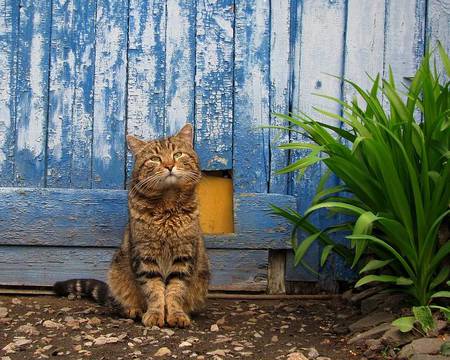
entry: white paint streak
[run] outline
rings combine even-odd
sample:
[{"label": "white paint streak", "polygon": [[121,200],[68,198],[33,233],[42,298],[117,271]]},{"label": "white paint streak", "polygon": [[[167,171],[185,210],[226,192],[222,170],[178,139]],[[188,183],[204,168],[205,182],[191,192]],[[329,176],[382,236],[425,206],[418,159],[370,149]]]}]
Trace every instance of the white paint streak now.
[{"label": "white paint streak", "polygon": [[[341,98],[341,86],[340,81],[326,74],[341,76],[342,57],[344,45],[343,40],[345,15],[344,10],[344,0],[336,0],[332,5],[327,1],[304,0],[303,5],[303,15],[301,29],[300,67],[296,76],[299,81],[298,92],[294,98],[294,111],[301,110],[309,114],[313,113],[315,118],[319,117],[311,107],[316,106],[338,114],[341,106],[332,102],[313,95],[313,93],[319,93]],[[336,121],[328,118],[322,118],[323,121],[336,125]]]},{"label": "white paint streak", "polygon": [[33,35],[31,40],[30,59],[30,100],[29,112],[25,111],[25,115],[28,119],[22,119],[21,127],[17,137],[17,147],[18,151],[25,150],[30,151],[35,158],[40,157],[44,151],[43,134],[43,129],[45,118],[45,108],[44,99],[46,91],[45,82],[48,69],[44,68],[45,46],[45,41],[41,32],[43,19],[37,10],[33,15]]},{"label": "white paint streak", "polygon": [[12,95],[10,92],[11,78],[10,59],[12,55],[11,52],[11,46],[9,40],[12,31],[11,16],[11,9],[4,0],[0,0],[0,5],[0,173],[4,166],[7,156],[6,142],[11,124],[11,119],[10,98]]},{"label": "white paint streak", "polygon": [[176,0],[167,0],[167,20],[166,35],[167,39],[166,72],[166,102],[167,107],[166,114],[168,129],[168,133],[174,133],[186,123],[193,108],[193,85],[194,65],[191,60],[193,50],[189,30],[194,24],[189,22],[189,17],[191,9],[188,5],[181,6],[182,1]]}]

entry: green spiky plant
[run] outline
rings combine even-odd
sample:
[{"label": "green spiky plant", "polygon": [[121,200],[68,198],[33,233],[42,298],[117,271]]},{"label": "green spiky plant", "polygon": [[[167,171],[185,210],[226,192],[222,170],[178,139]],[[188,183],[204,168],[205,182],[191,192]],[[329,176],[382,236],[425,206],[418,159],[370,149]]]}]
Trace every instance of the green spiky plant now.
[{"label": "green spiky plant", "polygon": [[[323,246],[321,261],[322,267],[332,251],[345,258],[360,274],[356,287],[373,282],[383,283],[391,288],[405,292],[413,298],[416,305],[427,306],[435,297],[450,297],[446,282],[449,278],[450,243],[448,239],[442,243],[437,237],[442,222],[448,222],[450,183],[449,147],[450,83],[439,77],[435,68],[430,65],[432,53],[427,51],[419,68],[406,89],[399,89],[391,71],[387,80],[374,79],[371,91],[365,91],[353,82],[346,80],[366,103],[361,105],[355,100],[349,103],[328,96],[318,95],[341,104],[343,111],[342,115],[316,109],[323,116],[330,117],[343,123],[344,127],[335,127],[314,119],[303,113],[299,115],[277,115],[291,123],[288,127],[275,127],[300,133],[310,141],[303,143],[290,143],[279,146],[285,150],[311,150],[306,156],[289,165],[279,172],[303,171],[313,164],[321,162],[342,181],[342,185],[326,188],[326,176],[320,182],[315,198],[307,211],[303,215],[292,209],[273,208],[273,212],[286,218],[294,224],[293,239],[300,228],[310,234],[298,245],[293,241],[296,263],[300,263],[311,244],[319,240]],[[335,213],[351,214],[356,217],[353,222],[318,229],[308,220],[309,216],[321,209]],[[335,242],[329,234],[350,230],[348,246]],[[438,48],[446,73],[450,78],[450,59],[439,43]],[[382,96],[389,108],[383,105]]]}]

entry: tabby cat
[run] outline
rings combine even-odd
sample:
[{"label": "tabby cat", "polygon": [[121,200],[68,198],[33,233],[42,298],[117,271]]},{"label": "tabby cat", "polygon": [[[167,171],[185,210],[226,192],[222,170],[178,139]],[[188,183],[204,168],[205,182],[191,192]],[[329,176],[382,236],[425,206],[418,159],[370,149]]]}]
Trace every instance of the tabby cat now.
[{"label": "tabby cat", "polygon": [[90,296],[98,302],[119,308],[129,318],[140,318],[145,326],[160,326],[185,327],[190,325],[190,313],[199,309],[204,303],[207,293],[209,278],[209,265],[199,224],[196,189],[201,177],[198,158],[193,148],[193,130],[191,125],[187,124],[174,136],[159,140],[144,141],[130,135],[127,138],[128,145],[135,158],[135,162],[128,196],[129,222],[121,246],[114,255],[108,275],[108,284],[92,279],[80,280],[76,279],[58,282],[54,286],[55,292],[60,295],[69,295]]}]

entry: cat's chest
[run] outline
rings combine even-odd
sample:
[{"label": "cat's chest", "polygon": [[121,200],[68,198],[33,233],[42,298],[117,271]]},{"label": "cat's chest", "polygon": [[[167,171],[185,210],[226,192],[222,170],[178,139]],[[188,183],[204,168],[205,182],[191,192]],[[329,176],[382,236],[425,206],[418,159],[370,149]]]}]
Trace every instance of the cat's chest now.
[{"label": "cat's chest", "polygon": [[132,216],[130,220],[132,225],[134,238],[140,240],[145,240],[153,242],[162,241],[165,243],[170,242],[183,242],[199,234],[198,226],[198,222],[196,218],[190,214],[181,214],[161,213],[159,214],[137,214],[137,216]]}]

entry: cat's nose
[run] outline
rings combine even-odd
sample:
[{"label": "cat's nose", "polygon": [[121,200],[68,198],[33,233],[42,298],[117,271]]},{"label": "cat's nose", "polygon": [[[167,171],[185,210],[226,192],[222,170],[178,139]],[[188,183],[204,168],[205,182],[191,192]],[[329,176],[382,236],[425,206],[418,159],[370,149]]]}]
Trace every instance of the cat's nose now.
[{"label": "cat's nose", "polygon": [[165,167],[166,168],[170,171],[172,171],[172,170],[174,166],[174,164],[166,164]]}]

